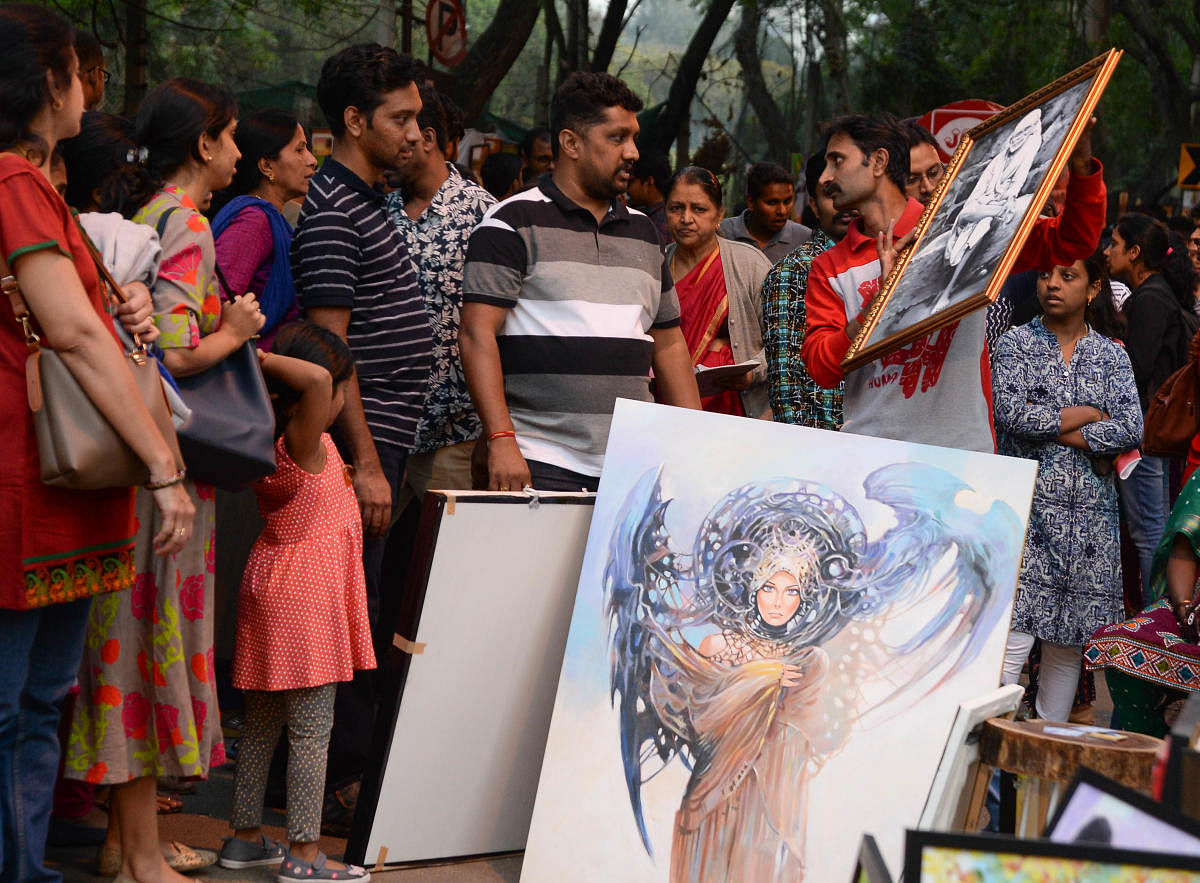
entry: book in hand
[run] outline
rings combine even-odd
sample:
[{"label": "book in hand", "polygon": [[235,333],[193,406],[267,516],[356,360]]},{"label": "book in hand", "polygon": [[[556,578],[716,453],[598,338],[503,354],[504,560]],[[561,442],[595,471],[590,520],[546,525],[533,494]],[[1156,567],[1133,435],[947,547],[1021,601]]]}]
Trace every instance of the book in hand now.
[{"label": "book in hand", "polygon": [[701,398],[712,396],[724,392],[724,388],[716,385],[718,380],[735,378],[759,367],[759,362],[751,360],[730,365],[712,366],[695,366],[696,379]]}]

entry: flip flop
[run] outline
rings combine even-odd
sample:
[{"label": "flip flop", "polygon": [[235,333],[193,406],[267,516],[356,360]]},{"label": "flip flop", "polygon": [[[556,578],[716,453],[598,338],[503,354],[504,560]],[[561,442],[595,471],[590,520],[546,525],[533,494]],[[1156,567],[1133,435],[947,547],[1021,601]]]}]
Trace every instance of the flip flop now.
[{"label": "flip flop", "polygon": [[182,801],[178,798],[165,793],[159,792],[156,796],[158,814],[173,814],[181,812],[183,807]]}]

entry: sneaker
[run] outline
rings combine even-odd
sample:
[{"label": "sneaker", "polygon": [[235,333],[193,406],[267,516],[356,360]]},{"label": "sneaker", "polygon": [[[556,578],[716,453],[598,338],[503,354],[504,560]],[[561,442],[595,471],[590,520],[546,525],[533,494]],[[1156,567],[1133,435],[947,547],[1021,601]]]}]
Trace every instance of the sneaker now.
[{"label": "sneaker", "polygon": [[221,850],[218,861],[221,867],[229,869],[238,869],[277,864],[283,860],[286,854],[285,848],[279,843],[270,839],[263,835],[260,842],[252,842],[233,837],[226,840]]},{"label": "sneaker", "polygon": [[296,880],[317,881],[359,881],[363,883],[370,880],[370,874],[364,868],[348,864],[343,868],[332,869],[327,866],[327,858],[324,853],[318,852],[316,859],[310,863],[296,857],[289,853],[284,859],[276,876],[277,883],[291,883]]}]

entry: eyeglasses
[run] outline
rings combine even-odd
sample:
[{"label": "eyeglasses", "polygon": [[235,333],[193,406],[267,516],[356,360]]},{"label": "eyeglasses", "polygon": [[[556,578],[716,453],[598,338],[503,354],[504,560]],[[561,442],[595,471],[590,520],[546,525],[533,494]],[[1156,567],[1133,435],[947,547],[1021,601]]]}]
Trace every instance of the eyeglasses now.
[{"label": "eyeglasses", "polygon": [[95,71],[99,71],[101,73],[105,86],[111,80],[112,74],[101,65],[97,65],[84,72],[86,74],[90,74]]},{"label": "eyeglasses", "polygon": [[907,180],[908,186],[915,186],[923,179],[930,185],[936,185],[944,173],[946,166],[940,162],[932,165],[927,168],[924,173],[910,174]]}]

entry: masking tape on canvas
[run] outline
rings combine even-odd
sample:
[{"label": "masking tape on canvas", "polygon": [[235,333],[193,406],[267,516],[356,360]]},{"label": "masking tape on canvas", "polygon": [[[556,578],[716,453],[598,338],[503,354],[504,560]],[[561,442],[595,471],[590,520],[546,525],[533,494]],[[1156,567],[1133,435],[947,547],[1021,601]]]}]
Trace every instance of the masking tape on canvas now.
[{"label": "masking tape on canvas", "polygon": [[398,634],[394,634],[393,644],[402,651],[411,655],[418,655],[424,652],[426,644],[412,641]]},{"label": "masking tape on canvas", "polygon": [[388,852],[388,848],[385,846],[381,846],[379,852],[376,863],[372,870],[379,872],[383,872]]},{"label": "masking tape on canvas", "polygon": [[445,514],[451,516],[455,514],[455,507],[456,499],[453,494],[446,493]]}]

